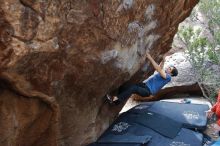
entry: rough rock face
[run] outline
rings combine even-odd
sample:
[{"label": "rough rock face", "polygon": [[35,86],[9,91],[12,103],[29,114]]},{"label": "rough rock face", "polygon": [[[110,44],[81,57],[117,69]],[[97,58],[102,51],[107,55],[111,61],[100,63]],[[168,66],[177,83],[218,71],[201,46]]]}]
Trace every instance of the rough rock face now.
[{"label": "rough rock face", "polygon": [[106,93],[118,88],[122,84],[131,79],[140,80],[143,76],[143,70],[146,76],[153,70],[149,67],[149,63],[142,67],[142,63],[146,50],[150,51],[152,55],[158,62],[161,61],[163,54],[169,50],[173,37],[177,30],[178,24],[186,18],[199,0],[165,0],[161,1],[155,0],[115,0],[111,1],[91,0],[45,0],[41,1],[29,0],[1,0],[0,7],[0,77],[1,81],[0,104],[0,126],[4,132],[0,134],[0,145],[9,146],[21,145],[24,146],[50,146],[58,145],[63,146],[84,145],[96,139],[100,134],[109,124],[117,114],[121,107],[109,107],[102,98]]}]

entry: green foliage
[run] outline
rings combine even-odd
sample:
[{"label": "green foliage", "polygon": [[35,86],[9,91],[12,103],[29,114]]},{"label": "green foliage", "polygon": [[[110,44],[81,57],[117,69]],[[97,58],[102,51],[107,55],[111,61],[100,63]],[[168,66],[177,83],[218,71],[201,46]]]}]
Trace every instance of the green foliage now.
[{"label": "green foliage", "polygon": [[204,48],[208,48],[209,44],[207,38],[203,37],[200,37],[201,30],[199,29],[195,29],[195,30],[191,27],[181,27],[179,30],[178,35],[181,40],[182,38],[182,40],[185,44],[187,46],[186,51],[189,55],[189,58],[191,62],[197,69],[201,69],[203,65],[205,57],[206,51],[205,51],[206,49]]},{"label": "green foliage", "polygon": [[[202,21],[197,17],[202,15],[204,20],[207,21],[207,26],[204,27],[210,32],[211,36],[207,36],[202,33],[203,29],[204,28],[200,28],[185,26],[180,27],[177,36],[185,45],[187,54],[196,74],[198,82],[203,92],[204,96],[212,100],[215,99],[216,92],[220,87],[220,77],[216,76],[214,72],[207,67],[207,63],[214,64],[220,66],[220,0],[200,0],[200,2],[197,9],[194,10],[191,15],[190,18],[191,21]],[[205,22],[200,22],[203,23]]]},{"label": "green foliage", "polygon": [[219,54],[212,50],[213,49],[208,49],[207,52],[208,59],[212,61],[214,64],[218,64],[219,62]]},{"label": "green foliage", "polygon": [[213,40],[214,41],[210,42],[210,48],[208,52],[207,51],[210,60],[217,64],[220,62],[220,51],[215,49],[220,47],[220,0],[200,0],[199,7],[199,9],[204,16],[208,19],[208,28],[212,34],[213,38]]},{"label": "green foliage", "polygon": [[216,25],[220,26],[220,1],[218,0],[200,0],[199,6],[199,10],[209,18],[209,21],[210,25],[214,26]]}]

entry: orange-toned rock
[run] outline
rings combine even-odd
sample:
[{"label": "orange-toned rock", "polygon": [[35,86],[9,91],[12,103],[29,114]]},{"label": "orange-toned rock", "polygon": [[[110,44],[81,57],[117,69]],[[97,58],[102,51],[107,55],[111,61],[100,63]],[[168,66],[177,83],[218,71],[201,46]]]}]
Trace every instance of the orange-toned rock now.
[{"label": "orange-toned rock", "polygon": [[0,145],[11,146],[21,145],[44,146],[55,146],[53,145],[67,146],[84,145],[95,140],[100,134],[109,124],[120,110],[120,106],[116,108],[110,107],[104,102],[102,97],[108,92],[118,88],[122,84],[132,78],[131,81],[143,79],[143,70],[147,76],[153,69],[147,64],[142,68],[141,62],[146,51],[150,51],[152,55],[158,62],[161,61],[163,54],[169,50],[174,36],[177,30],[178,24],[188,16],[198,0],[166,0],[162,1],[154,0],[114,0],[110,1],[92,0],[53,0],[45,1],[23,0],[2,0],[0,4],[0,67],[1,75],[0,116],[0,126],[5,132],[0,137]]}]

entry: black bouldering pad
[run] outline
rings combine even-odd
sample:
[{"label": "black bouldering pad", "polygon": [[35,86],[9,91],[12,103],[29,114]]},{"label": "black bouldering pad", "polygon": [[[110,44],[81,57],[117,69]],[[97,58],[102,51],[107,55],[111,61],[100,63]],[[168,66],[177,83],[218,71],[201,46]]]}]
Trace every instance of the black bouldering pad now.
[{"label": "black bouldering pad", "polygon": [[148,108],[149,111],[161,114],[166,116],[181,123],[182,123],[185,128],[195,128],[199,130],[203,130],[206,128],[207,122],[207,118],[205,112],[206,111],[209,109],[209,106],[204,104],[187,104],[170,102],[158,101],[159,102],[155,102],[152,106]]},{"label": "black bouldering pad", "polygon": [[138,123],[144,126],[146,126],[166,137],[173,138],[177,137],[176,136],[179,132],[182,127],[182,124],[163,115],[158,114],[153,112],[145,112],[147,113],[140,114],[136,119],[136,123]]},{"label": "black bouldering pad", "polygon": [[151,136],[147,135],[145,131],[141,130],[140,131],[141,126],[135,123],[129,122],[127,122],[123,120],[122,121],[116,122],[109,127],[104,133],[97,141],[97,143],[113,143],[132,144],[130,143],[137,144],[145,144],[149,142],[151,138]]}]

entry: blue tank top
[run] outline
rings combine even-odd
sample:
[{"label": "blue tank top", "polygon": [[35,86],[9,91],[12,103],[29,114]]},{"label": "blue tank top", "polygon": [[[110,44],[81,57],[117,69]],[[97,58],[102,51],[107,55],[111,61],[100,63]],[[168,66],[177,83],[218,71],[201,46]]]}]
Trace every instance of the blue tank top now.
[{"label": "blue tank top", "polygon": [[147,79],[148,80],[143,81],[145,84],[149,89],[152,95],[154,95],[165,85],[169,82],[171,81],[171,76],[168,74],[166,74],[166,79],[164,79],[158,72],[156,73]]}]

